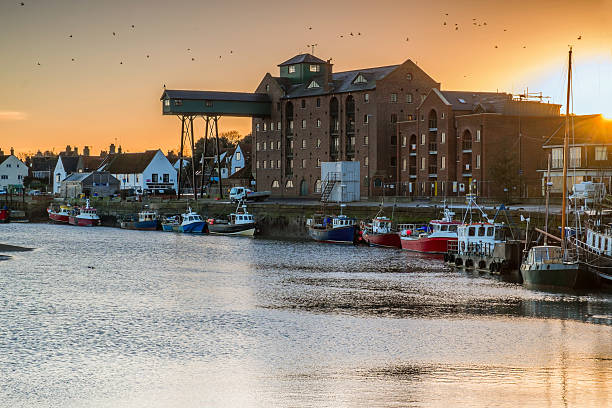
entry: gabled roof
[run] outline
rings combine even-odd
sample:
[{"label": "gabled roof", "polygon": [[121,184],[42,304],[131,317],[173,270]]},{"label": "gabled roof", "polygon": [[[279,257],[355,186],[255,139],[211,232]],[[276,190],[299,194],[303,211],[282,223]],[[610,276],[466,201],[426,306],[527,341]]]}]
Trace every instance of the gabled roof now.
[{"label": "gabled roof", "polygon": [[308,53],[304,53],[306,54],[301,54],[297,55],[286,61],[278,65],[279,67],[282,66],[298,64],[303,63],[314,63],[318,64],[325,63],[327,62],[323,60]]},{"label": "gabled roof", "polygon": [[251,166],[250,162],[245,164],[245,166],[233,174],[228,177],[231,179],[252,179],[252,173]]},{"label": "gabled roof", "polygon": [[[599,113],[594,115],[572,116],[570,118],[569,141],[570,145],[575,144],[612,145],[612,121],[607,120]],[[544,141],[544,146],[563,146],[565,115],[558,118],[559,127],[553,135],[548,135],[547,140]]]},{"label": "gabled roof", "polygon": [[86,172],[84,173],[72,173],[63,180],[65,181],[82,181],[92,174],[90,172]]},{"label": "gabled roof", "polygon": [[159,150],[150,150],[140,153],[129,153],[115,154],[106,156],[104,161],[99,169],[101,170],[107,171],[113,174],[138,174],[143,173],[146,168],[151,162]]},{"label": "gabled roof", "polygon": [[236,101],[245,102],[270,102],[270,99],[267,94],[261,93],[226,92],[216,91],[204,91],[182,90],[165,90],[160,99],[160,100],[169,99],[198,100]]},{"label": "gabled roof", "polygon": [[93,171],[98,169],[104,160],[104,157],[96,156],[81,156],[81,163],[78,164],[82,166],[83,171]]},{"label": "gabled roof", "polygon": [[458,91],[439,91],[441,95],[443,95],[447,102],[452,106],[453,110],[459,110],[472,111],[478,103],[488,107],[489,112],[492,108],[495,112],[497,110],[492,106],[495,104],[504,103],[511,100],[512,96],[506,93],[488,92]]},{"label": "gabled roof", "polygon": [[55,168],[57,161],[57,157],[50,156],[44,157],[37,157],[35,156],[31,158],[31,167],[32,171],[51,171]]},{"label": "gabled roof", "polygon": [[0,155],[0,164],[1,164],[10,157],[12,156],[10,155]]},{"label": "gabled roof", "polygon": [[79,156],[71,156],[59,155],[60,159],[62,163],[63,168],[66,173],[71,173],[76,172],[78,165],[79,160]]}]

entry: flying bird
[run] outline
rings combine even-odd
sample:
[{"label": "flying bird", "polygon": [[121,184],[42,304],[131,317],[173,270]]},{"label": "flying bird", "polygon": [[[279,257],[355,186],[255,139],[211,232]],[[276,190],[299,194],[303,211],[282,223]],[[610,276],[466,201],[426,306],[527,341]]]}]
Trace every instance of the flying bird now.
[{"label": "flying bird", "polygon": [[442,24],[445,26],[448,24],[445,22]]},{"label": "flying bird", "polygon": [[121,61],[120,64],[121,65],[124,63]]},{"label": "flying bird", "polygon": [[459,30],[459,27],[455,27],[455,30]]},{"label": "flying bird", "polygon": [[116,34],[116,32],[111,33],[113,34],[114,37]]},{"label": "flying bird", "polygon": [[37,62],[37,65],[40,66],[41,65],[40,62]]},{"label": "flying bird", "polygon": [[312,27],[308,27],[309,30],[312,30]]},{"label": "flying bird", "polygon": [[74,62],[75,60],[75,58],[70,59]]},{"label": "flying bird", "polygon": [[581,35],[577,37],[577,40],[581,40],[582,36]]},{"label": "flying bird", "polygon": [[146,57],[147,58],[149,58],[151,56],[147,54]]},{"label": "flying bird", "polygon": [[505,32],[508,30],[506,29],[502,30]]},{"label": "flying bird", "polygon": [[133,24],[130,26],[133,28],[135,28],[135,25]]},{"label": "flying bird", "polygon": [[195,58],[193,57],[190,59],[193,61],[195,61]]},{"label": "flying bird", "polygon": [[219,55],[219,59],[223,58],[221,57],[223,56]]},{"label": "flying bird", "polygon": [[359,36],[362,34],[359,32],[356,34]]},{"label": "flying bird", "polygon": [[26,4],[23,2],[18,3],[21,5],[19,6],[23,6]]},{"label": "flying bird", "polygon": [[353,32],[350,32],[350,35],[353,36],[354,36]]},{"label": "flying bird", "polygon": [[496,45],[493,47],[497,49],[499,47]]},{"label": "flying bird", "polygon": [[484,23],[482,24],[486,26],[488,24],[486,22],[482,22]]},{"label": "flying bird", "polygon": [[409,38],[407,36],[406,41],[409,42]]},{"label": "flying bird", "polygon": [[233,54],[233,52],[234,51],[230,50],[230,54]]},{"label": "flying bird", "polygon": [[521,47],[524,49],[527,47],[525,46]]},{"label": "flying bird", "polygon": [[73,35],[69,35],[69,38],[73,38]]},{"label": "flying bird", "polygon": [[187,48],[187,51],[191,51],[191,49],[189,48]]},{"label": "flying bird", "polygon": [[343,35],[340,35],[340,38],[343,38]]}]

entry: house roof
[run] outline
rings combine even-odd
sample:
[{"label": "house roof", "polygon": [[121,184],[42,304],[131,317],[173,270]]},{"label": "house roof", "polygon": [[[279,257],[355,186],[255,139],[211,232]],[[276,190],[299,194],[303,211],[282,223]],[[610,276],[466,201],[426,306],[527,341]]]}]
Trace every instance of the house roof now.
[{"label": "house roof", "polygon": [[228,177],[231,179],[252,179],[252,173],[251,166],[250,162],[245,164],[245,167],[242,168],[233,174]]},{"label": "house roof", "polygon": [[163,100],[167,98],[172,99],[197,100],[208,100],[229,101],[252,102],[270,102],[270,99],[268,95],[263,93],[254,93],[232,92],[210,91],[178,90],[165,90],[160,99]]},{"label": "house roof", "polygon": [[84,172],[85,171],[93,171],[99,168],[103,161],[104,161],[104,157],[98,156],[81,156],[81,163],[80,163],[83,167]]},{"label": "house roof", "polygon": [[95,171],[91,172],[72,173],[62,181],[69,181],[82,182],[88,178],[93,175],[94,177],[93,182],[109,182],[117,184],[120,184],[120,181],[107,171]]},{"label": "house roof", "polygon": [[497,111],[495,104],[508,102],[512,100],[512,95],[506,93],[488,92],[460,91],[438,91],[438,93],[444,97],[446,103],[450,104],[453,110],[463,110],[472,111],[479,104],[488,112],[493,112]]},{"label": "house roof", "polygon": [[[612,145],[612,121],[607,120],[600,114],[592,115],[574,116],[570,117],[569,144],[575,144]],[[559,126],[556,132],[545,141],[544,146],[563,146],[565,116],[558,117]]]},{"label": "house roof", "polygon": [[79,156],[71,156],[59,155],[61,162],[62,160],[62,165],[66,173],[71,173],[76,172],[78,165],[79,160]]},{"label": "house roof", "polygon": [[57,162],[57,157],[37,157],[35,156],[31,158],[31,167],[32,171],[51,171],[54,169]]},{"label": "house roof", "polygon": [[[318,95],[322,95],[330,93],[340,93],[375,89],[377,81],[381,80],[396,69],[400,65],[394,65],[390,66],[378,67],[333,73],[331,82],[328,87],[325,86],[327,79],[324,74],[312,77],[308,82],[299,84],[287,84],[286,81],[282,81],[278,84],[285,89],[286,94],[285,98],[291,98]],[[367,81],[364,83],[352,83],[360,73]],[[319,87],[313,88],[307,88],[313,80],[319,84]],[[280,79],[275,77],[275,80]]]},{"label": "house roof", "polygon": [[82,181],[92,174],[91,172],[86,172],[84,173],[72,173],[63,180],[65,181]]},{"label": "house roof", "polygon": [[308,53],[303,53],[305,54],[299,54],[280,64],[277,66],[282,66],[298,64],[303,63],[314,63],[318,64],[325,63],[327,62],[313,55]]},{"label": "house roof", "polygon": [[107,171],[113,174],[138,174],[143,172],[153,159],[159,150],[148,150],[148,151],[137,153],[125,153],[109,155],[104,158],[105,159],[100,168],[102,170]]},{"label": "house roof", "polygon": [[0,164],[1,164],[10,157],[12,156],[10,155],[0,155]]}]

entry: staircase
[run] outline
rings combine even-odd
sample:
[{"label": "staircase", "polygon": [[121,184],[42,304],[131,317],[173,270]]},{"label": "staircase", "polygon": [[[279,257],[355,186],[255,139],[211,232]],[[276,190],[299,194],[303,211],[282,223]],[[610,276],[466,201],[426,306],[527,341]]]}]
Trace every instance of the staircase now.
[{"label": "staircase", "polygon": [[339,172],[330,172],[326,174],[326,178],[323,180],[322,187],[321,200],[323,203],[327,203],[335,185],[341,181],[340,174]]}]

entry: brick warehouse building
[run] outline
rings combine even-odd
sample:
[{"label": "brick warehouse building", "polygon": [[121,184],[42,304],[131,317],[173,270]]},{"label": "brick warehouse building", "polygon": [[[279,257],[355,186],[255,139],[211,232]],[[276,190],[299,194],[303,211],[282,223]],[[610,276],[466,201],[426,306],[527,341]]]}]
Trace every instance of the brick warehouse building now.
[{"label": "brick warehouse building", "polygon": [[255,92],[268,94],[272,102],[271,117],[253,119],[252,132],[254,137],[253,172],[259,190],[271,190],[274,196],[316,195],[321,189],[321,161],[360,161],[361,196],[381,196],[385,185],[394,187],[385,194],[412,195],[464,195],[471,184],[482,195],[501,195],[505,185],[526,197],[535,195],[540,185],[538,155],[543,154],[542,143],[558,126],[560,105],[515,100],[508,93],[441,91],[439,84],[410,60],[398,65],[333,73],[331,62],[322,60],[310,54],[300,54],[280,64],[280,76],[265,75]]},{"label": "brick warehouse building", "polygon": [[300,54],[279,65],[281,75],[276,78],[267,73],[255,91],[268,94],[272,101],[272,113],[270,118],[253,118],[254,152],[253,170],[258,189],[271,190],[273,195],[294,196],[320,193],[321,178],[320,163],[326,161],[359,161],[363,196],[381,195],[383,181],[395,182],[397,173],[397,122],[415,117],[418,104],[432,88],[441,86],[410,60],[398,65],[333,73],[331,61],[324,61],[310,54]]}]

